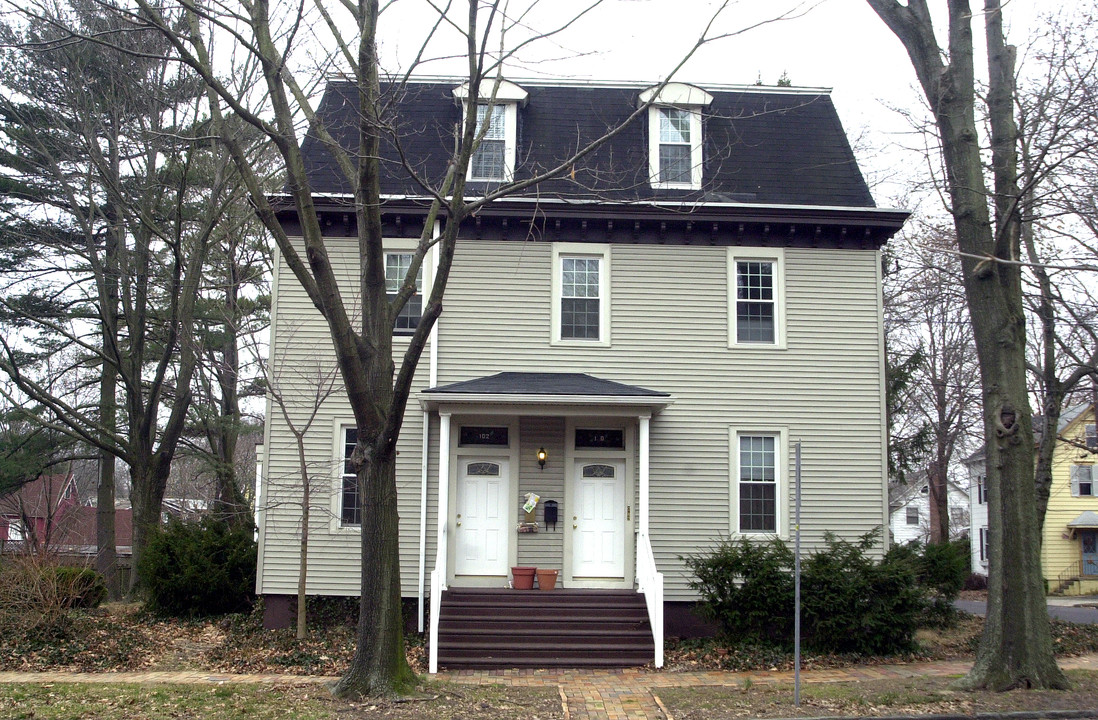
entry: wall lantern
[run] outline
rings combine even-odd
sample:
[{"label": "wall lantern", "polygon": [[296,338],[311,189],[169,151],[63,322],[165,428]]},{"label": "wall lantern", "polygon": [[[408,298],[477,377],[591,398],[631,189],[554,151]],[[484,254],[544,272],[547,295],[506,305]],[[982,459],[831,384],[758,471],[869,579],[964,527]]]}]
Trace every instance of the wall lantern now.
[{"label": "wall lantern", "polygon": [[547,453],[543,446],[537,452],[537,460],[539,467],[543,470],[545,466],[547,459]]}]

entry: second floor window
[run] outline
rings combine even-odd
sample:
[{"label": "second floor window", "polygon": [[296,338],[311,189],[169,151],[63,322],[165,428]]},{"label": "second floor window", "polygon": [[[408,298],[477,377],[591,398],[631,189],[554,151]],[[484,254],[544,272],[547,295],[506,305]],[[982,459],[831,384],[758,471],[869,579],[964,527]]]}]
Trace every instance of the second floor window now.
[{"label": "second floor window", "polygon": [[1087,448],[1093,451],[1098,450],[1098,425],[1093,423],[1085,425],[1085,443]]},{"label": "second floor window", "polygon": [[774,263],[768,261],[736,261],[736,343],[748,343],[775,344],[776,335],[775,290]]},{"label": "second floor window", "polygon": [[911,525],[918,525],[920,520],[919,515],[919,509],[916,507],[908,507],[906,510],[906,524]]},{"label": "second floor window", "polygon": [[560,334],[562,339],[600,340],[601,322],[601,257],[561,257],[562,276],[561,283]]},{"label": "second floor window", "polygon": [[1071,495],[1075,497],[1090,497],[1095,495],[1094,488],[1094,466],[1090,465],[1072,465],[1070,472]]},{"label": "second floor window", "polygon": [[508,180],[507,165],[507,133],[506,122],[507,114],[505,105],[488,106],[479,103],[476,107],[477,119],[476,131],[478,136],[487,123],[487,129],[480,143],[470,161],[470,180],[503,181]]},{"label": "second floor window", "polygon": [[[394,331],[398,334],[410,334],[415,330],[419,323],[422,311],[422,266],[416,278],[416,291],[408,300],[397,317],[394,326]],[[385,264],[386,290],[391,299],[397,294],[407,275],[413,257],[413,253],[385,253]]]}]

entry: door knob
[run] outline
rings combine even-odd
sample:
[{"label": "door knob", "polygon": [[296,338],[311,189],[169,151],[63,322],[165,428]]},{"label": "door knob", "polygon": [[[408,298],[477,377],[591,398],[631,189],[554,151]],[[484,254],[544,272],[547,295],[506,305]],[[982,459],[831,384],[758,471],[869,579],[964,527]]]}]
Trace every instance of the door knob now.
[{"label": "door knob", "polygon": [[574,523],[573,525],[573,529],[577,529],[578,527],[578,525]]},{"label": "door knob", "polygon": [[459,520],[456,524],[457,526],[461,526],[462,524]]}]

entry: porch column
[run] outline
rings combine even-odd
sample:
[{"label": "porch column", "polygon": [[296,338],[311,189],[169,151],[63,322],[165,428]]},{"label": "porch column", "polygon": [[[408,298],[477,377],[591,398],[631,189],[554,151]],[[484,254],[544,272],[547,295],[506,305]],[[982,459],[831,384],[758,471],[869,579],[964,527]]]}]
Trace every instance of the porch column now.
[{"label": "porch column", "polygon": [[[436,569],[445,573],[448,554],[447,549],[448,506],[450,437],[451,417],[449,413],[440,413],[439,464],[436,563]],[[446,574],[440,579],[445,584]]]},{"label": "porch column", "polygon": [[650,421],[650,416],[639,416],[639,482],[640,486],[639,501],[639,532],[647,537],[649,530],[649,459],[650,447],[649,443]]}]

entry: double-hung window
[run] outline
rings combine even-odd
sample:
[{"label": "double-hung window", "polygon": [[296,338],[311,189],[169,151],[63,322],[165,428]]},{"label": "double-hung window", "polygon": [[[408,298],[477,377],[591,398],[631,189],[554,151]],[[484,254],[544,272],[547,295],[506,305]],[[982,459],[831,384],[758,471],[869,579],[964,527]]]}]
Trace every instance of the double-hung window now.
[{"label": "double-hung window", "polygon": [[919,507],[906,507],[906,525],[918,525],[920,520]]},{"label": "double-hung window", "polygon": [[733,347],[785,347],[784,308],[784,253],[782,249],[745,248],[729,248],[729,345]]},{"label": "double-hung window", "polygon": [[609,246],[568,243],[559,243],[554,246],[553,265],[553,314],[552,343],[577,343],[609,345]]},{"label": "double-hung window", "polygon": [[987,503],[987,493],[986,480],[985,476],[981,475],[977,479],[977,504],[982,505]]},{"label": "double-hung window", "polygon": [[780,530],[781,488],[781,458],[782,439],[780,434],[749,431],[734,433],[734,471],[735,527],[740,534],[777,534]]},{"label": "double-hung window", "polygon": [[498,104],[493,106],[479,103],[476,107],[476,130],[477,136],[484,133],[479,145],[471,157],[470,164],[469,179],[476,181],[495,181],[500,182],[509,180],[507,144],[507,106]]},{"label": "double-hung window", "polygon": [[351,466],[351,457],[357,442],[357,429],[353,427],[343,427],[342,432],[342,461],[340,508],[340,525],[345,526],[361,526],[362,509],[357,476]]},{"label": "double-hung window", "polygon": [[1090,497],[1095,495],[1094,480],[1094,465],[1072,465],[1070,471],[1070,476],[1071,494],[1075,497]]},{"label": "double-hung window", "polygon": [[690,185],[692,181],[692,113],[684,109],[662,107],[657,109],[659,126],[659,172],[658,181],[662,184],[679,184]]},{"label": "double-hung window", "polygon": [[[421,267],[415,279],[415,293],[409,297],[395,320],[394,327],[394,332],[398,334],[411,334],[418,326],[422,311],[422,283],[423,273]],[[386,291],[391,299],[395,297],[404,282],[413,258],[413,253],[397,252],[385,252],[385,271]]]},{"label": "double-hung window", "polygon": [[1091,423],[1085,425],[1085,442],[1087,449],[1094,451],[1094,450],[1098,450],[1098,425]]}]

